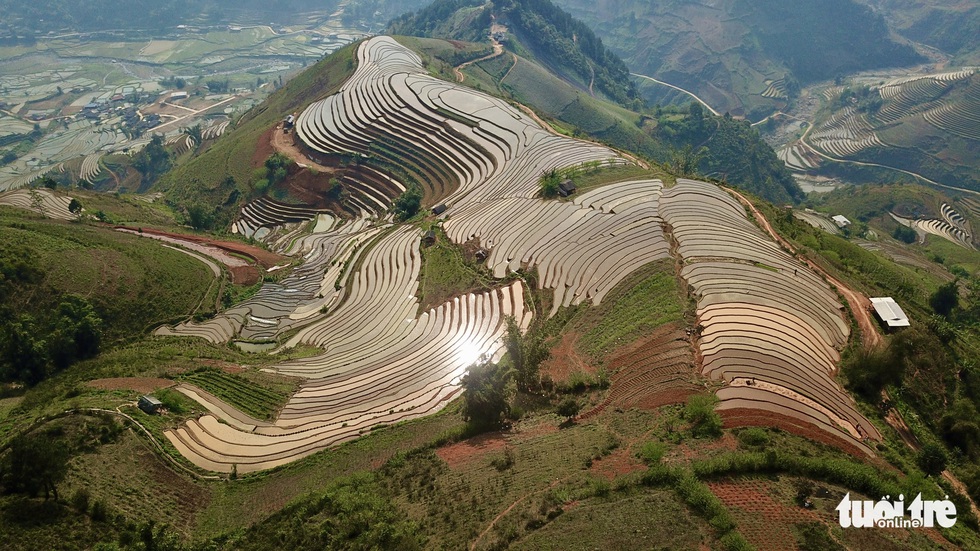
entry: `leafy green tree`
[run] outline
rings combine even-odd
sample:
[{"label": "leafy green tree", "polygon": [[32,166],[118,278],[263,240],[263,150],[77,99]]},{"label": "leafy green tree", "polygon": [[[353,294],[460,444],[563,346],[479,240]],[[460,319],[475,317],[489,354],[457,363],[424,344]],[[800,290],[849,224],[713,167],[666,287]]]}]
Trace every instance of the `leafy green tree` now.
[{"label": "leafy green tree", "polygon": [[562,400],[556,409],[557,414],[568,419],[574,418],[582,409],[582,403],[570,396]]},{"label": "leafy green tree", "polygon": [[172,164],[172,156],[164,146],[163,135],[155,134],[145,148],[134,157],[133,166],[142,174],[142,183],[146,185],[150,184],[156,180],[161,175],[171,168]]},{"label": "leafy green tree", "polygon": [[75,295],[66,295],[62,299],[58,309],[58,318],[54,331],[49,338],[51,342],[51,357],[56,367],[62,369],[79,360],[91,358],[97,355],[100,350],[103,321],[97,314],[92,306],[85,298]]},{"label": "leafy green tree", "polygon": [[14,439],[9,450],[0,463],[0,479],[6,492],[24,494],[33,497],[44,491],[45,501],[53,494],[54,499],[58,500],[57,486],[64,478],[67,473],[68,463],[68,451],[64,443],[45,435],[23,435]]},{"label": "leafy green tree", "polygon": [[495,364],[488,361],[483,361],[470,367],[461,382],[464,390],[462,413],[465,420],[480,428],[497,428],[503,425],[510,415],[510,384],[513,379],[514,371],[503,363]]},{"label": "leafy green tree", "polygon": [[689,397],[684,410],[684,417],[691,425],[691,431],[694,436],[704,436],[715,437],[720,436],[722,429],[722,421],[720,416],[714,409],[718,399],[712,394],[696,394]]},{"label": "leafy green tree", "polygon": [[917,234],[915,230],[909,227],[903,225],[899,225],[892,234],[894,238],[907,244],[914,243],[917,239]]},{"label": "leafy green tree", "polygon": [[945,470],[947,465],[948,459],[944,449],[937,444],[931,442],[924,445],[917,455],[917,464],[928,476],[937,476]]},{"label": "leafy green tree", "polygon": [[76,198],[72,198],[68,206],[69,212],[73,214],[78,218],[80,218],[83,207],[81,203]]},{"label": "leafy green tree", "polygon": [[941,286],[931,295],[929,301],[930,305],[936,313],[944,317],[948,317],[953,310],[958,306],[958,279]]},{"label": "leafy green tree", "polygon": [[940,429],[944,438],[950,445],[960,449],[963,454],[974,459],[980,456],[980,417],[973,402],[965,398],[958,398],[940,420]]},{"label": "leafy green tree", "polygon": [[550,353],[536,325],[532,326],[526,334],[522,334],[520,328],[513,316],[507,318],[505,344],[510,359],[516,371],[516,381],[518,389],[525,391],[530,391],[537,387],[540,381],[540,364],[548,358]]},{"label": "leafy green tree", "polygon": [[559,195],[559,186],[561,182],[561,175],[556,169],[552,169],[544,173],[539,180],[540,192],[539,191],[541,197],[547,199],[553,199]]},{"label": "leafy green tree", "polygon": [[48,360],[48,349],[47,342],[38,336],[40,332],[32,316],[23,315],[6,323],[0,339],[0,363],[4,368],[4,377],[9,380],[18,380],[32,386],[43,380],[47,376]]},{"label": "leafy green tree", "polygon": [[214,223],[214,217],[213,212],[203,205],[198,202],[187,207],[188,221],[191,226],[197,230],[201,230],[210,229]]},{"label": "leafy green tree", "polygon": [[406,191],[396,198],[393,204],[393,209],[399,221],[404,221],[416,215],[420,211],[423,196],[421,188],[416,184],[412,184]]},{"label": "leafy green tree", "polygon": [[202,135],[202,129],[200,123],[191,127],[185,128],[184,133],[191,137],[197,145],[201,144],[203,140]]}]

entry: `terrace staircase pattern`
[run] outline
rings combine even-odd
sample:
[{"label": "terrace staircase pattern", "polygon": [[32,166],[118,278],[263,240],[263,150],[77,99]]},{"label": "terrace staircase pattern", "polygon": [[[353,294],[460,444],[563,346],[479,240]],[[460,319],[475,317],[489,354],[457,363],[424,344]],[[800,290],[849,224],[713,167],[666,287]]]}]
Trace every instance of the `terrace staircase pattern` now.
[{"label": "terrace staircase pattern", "polygon": [[698,341],[702,375],[727,384],[716,392],[720,402],[717,408],[730,424],[771,414],[796,421],[780,425],[789,430],[798,430],[802,424],[821,436],[867,455],[874,455],[866,440],[880,440],[881,434],[857,409],[853,401],[833,377],[850,330],[840,311],[844,308],[825,281],[778,246],[748,220],[743,207],[715,185],[679,178],[677,184],[663,193],[660,212],[678,242],[678,251],[685,264],[681,275],[686,278],[697,301]]},{"label": "terrace staircase pattern", "polygon": [[588,299],[595,305],[621,280],[645,264],[669,256],[669,247],[663,235],[658,202],[664,184],[659,180],[644,180],[613,184],[582,194],[570,202],[545,201],[540,199],[515,197],[484,201],[455,210],[453,216],[444,225],[447,236],[459,245],[476,238],[489,253],[486,263],[497,279],[520,269],[536,267],[539,275],[537,287],[554,289],[554,299],[549,318],[561,307],[579,304]]},{"label": "terrace staircase pattern", "polygon": [[[589,142],[549,134],[530,118],[501,99],[430,76],[415,53],[385,35],[366,40],[358,50],[358,68],[337,93],[315,103],[302,112],[296,120],[296,134],[316,154],[351,156],[397,180],[402,190],[410,179],[420,184],[429,204],[444,202],[450,206],[504,197],[532,197],[538,192],[538,177],[551,169],[596,161],[619,164],[627,161],[608,148]],[[391,190],[378,189],[367,181],[354,189],[374,213],[392,200]]]}]

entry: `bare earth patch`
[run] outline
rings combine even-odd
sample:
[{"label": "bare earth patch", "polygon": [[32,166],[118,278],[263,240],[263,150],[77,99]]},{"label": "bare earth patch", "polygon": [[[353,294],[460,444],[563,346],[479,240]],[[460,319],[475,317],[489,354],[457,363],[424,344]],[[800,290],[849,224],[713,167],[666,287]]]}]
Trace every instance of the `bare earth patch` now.
[{"label": "bare earth patch", "polygon": [[467,440],[437,449],[435,453],[453,469],[486,455],[491,452],[504,450],[507,445],[507,439],[501,432],[480,435]]},{"label": "bare earth patch", "polygon": [[597,370],[578,352],[576,344],[581,335],[574,331],[568,331],[562,335],[561,340],[552,348],[550,357],[540,365],[541,374],[550,378],[557,383],[566,382],[572,373],[581,372],[588,374],[594,374]]},{"label": "bare earth patch", "polygon": [[611,481],[618,477],[634,472],[646,470],[646,466],[637,458],[631,453],[629,448],[622,447],[615,450],[609,455],[604,457],[597,461],[594,461],[590,470],[594,474]]}]

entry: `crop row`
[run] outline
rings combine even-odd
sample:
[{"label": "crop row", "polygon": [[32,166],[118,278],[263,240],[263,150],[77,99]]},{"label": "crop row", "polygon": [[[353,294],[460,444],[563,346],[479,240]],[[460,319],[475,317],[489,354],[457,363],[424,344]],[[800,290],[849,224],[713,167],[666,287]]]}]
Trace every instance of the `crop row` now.
[{"label": "crop row", "polygon": [[678,243],[678,249],[685,262],[681,275],[686,278],[696,299],[703,375],[728,384],[718,393],[721,409],[758,409],[791,415],[820,429],[842,435],[858,446],[866,438],[881,438],[876,428],[857,411],[852,399],[833,378],[840,357],[838,350],[848,342],[849,326],[841,315],[842,306],[829,286],[813,272],[777,246],[746,218],[743,206],[712,184],[679,179],[676,186],[664,192],[660,211]]},{"label": "crop row", "polygon": [[[661,229],[658,203],[663,184],[658,179],[614,184],[583,194],[571,202],[559,202],[530,198],[514,197],[482,202],[458,210],[445,224],[446,235],[459,244],[476,238],[490,252],[486,262],[497,279],[521,268],[537,267],[539,288],[555,289],[552,316],[560,306],[576,305],[587,299],[598,305],[607,292],[625,277],[643,265],[668,255],[668,246]],[[511,220],[501,225],[500,220]]]}]

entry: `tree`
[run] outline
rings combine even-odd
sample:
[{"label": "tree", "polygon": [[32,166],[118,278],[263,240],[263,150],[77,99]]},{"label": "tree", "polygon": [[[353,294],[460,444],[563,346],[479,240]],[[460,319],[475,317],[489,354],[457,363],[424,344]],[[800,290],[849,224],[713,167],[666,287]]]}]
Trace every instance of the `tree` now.
[{"label": "tree", "polygon": [[549,357],[550,353],[535,325],[531,327],[526,334],[522,334],[519,326],[514,317],[510,316],[506,321],[506,331],[505,344],[510,359],[516,371],[516,382],[519,390],[528,391],[537,387],[539,383],[540,364]]},{"label": "tree", "polygon": [[722,421],[720,416],[714,409],[718,399],[712,394],[696,394],[689,397],[684,410],[684,418],[691,423],[691,431],[694,436],[705,436],[716,437],[721,434],[722,426]]},{"label": "tree", "polygon": [[0,333],[0,364],[6,364],[4,378],[21,381],[30,386],[37,384],[46,377],[48,362],[48,349],[46,341],[37,337],[39,331],[33,318],[28,315],[22,315],[16,319],[9,321]]},{"label": "tree", "polygon": [[915,242],[917,238],[917,234],[915,230],[909,227],[903,225],[899,225],[892,234],[894,238],[907,244],[910,244]]},{"label": "tree", "polygon": [[503,363],[495,364],[489,361],[483,361],[471,366],[461,381],[464,391],[462,413],[465,420],[478,427],[491,429],[500,427],[510,415],[509,392],[509,387],[513,377],[513,370]]},{"label": "tree", "polygon": [[56,328],[49,338],[51,342],[50,354],[55,366],[62,369],[77,361],[94,357],[98,354],[100,350],[103,321],[97,314],[92,306],[85,298],[75,295],[67,295],[62,298],[59,307]]},{"label": "tree", "polygon": [[184,129],[184,133],[191,137],[194,141],[196,145],[200,145],[203,141],[201,124],[198,124]]},{"label": "tree", "polygon": [[187,206],[188,221],[193,228],[197,230],[210,229],[214,222],[214,216],[204,205],[197,203]]},{"label": "tree", "polygon": [[561,182],[561,175],[556,169],[552,169],[544,173],[539,180],[540,192],[539,191],[541,198],[550,199],[557,197],[559,194],[559,186]]},{"label": "tree", "polygon": [[55,190],[58,185],[57,181],[45,175],[41,180],[41,185],[48,189]]},{"label": "tree", "polygon": [[931,442],[924,445],[917,455],[917,465],[929,476],[936,476],[942,473],[946,468],[948,460],[944,449],[937,444]]},{"label": "tree", "polygon": [[399,221],[404,221],[416,215],[419,211],[421,207],[422,197],[423,197],[421,188],[417,184],[413,184],[393,202],[393,209]]},{"label": "tree", "polygon": [[958,306],[958,279],[957,279],[939,287],[930,297],[929,301],[930,305],[936,313],[947,318],[954,308]]},{"label": "tree", "polygon": [[582,408],[582,403],[570,396],[564,399],[558,406],[556,410],[557,414],[570,420],[576,416]]},{"label": "tree", "polygon": [[58,500],[57,486],[66,476],[68,464],[68,451],[64,444],[46,435],[23,435],[14,439],[8,452],[0,464],[1,481],[6,492],[24,494],[33,497],[43,490],[46,500],[53,494],[54,499]]},{"label": "tree", "polygon": [[72,198],[68,206],[68,210],[78,218],[80,218],[83,207],[81,203],[76,198]]}]

